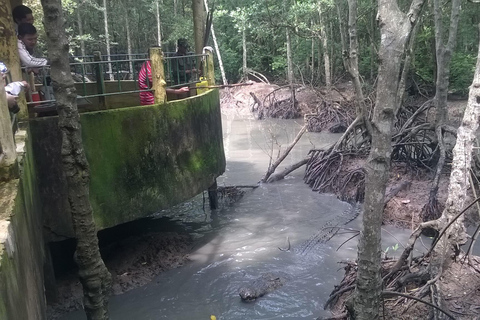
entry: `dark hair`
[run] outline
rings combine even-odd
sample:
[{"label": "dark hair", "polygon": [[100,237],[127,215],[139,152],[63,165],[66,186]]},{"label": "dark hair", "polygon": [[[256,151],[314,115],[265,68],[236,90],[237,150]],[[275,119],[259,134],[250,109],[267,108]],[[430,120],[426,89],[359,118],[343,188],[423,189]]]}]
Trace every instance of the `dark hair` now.
[{"label": "dark hair", "polygon": [[33,35],[37,33],[37,31],[33,24],[27,23],[23,23],[18,26],[18,35],[22,37],[28,34],[29,35]]},{"label": "dark hair", "polygon": [[185,39],[183,38],[181,38],[177,40],[177,46],[180,47],[186,48],[190,47],[188,45],[188,41]]},{"label": "dark hair", "polygon": [[24,5],[18,5],[20,6],[16,6],[12,11],[12,15],[15,22],[16,22],[23,19],[29,14],[33,14],[31,9],[28,7]]}]

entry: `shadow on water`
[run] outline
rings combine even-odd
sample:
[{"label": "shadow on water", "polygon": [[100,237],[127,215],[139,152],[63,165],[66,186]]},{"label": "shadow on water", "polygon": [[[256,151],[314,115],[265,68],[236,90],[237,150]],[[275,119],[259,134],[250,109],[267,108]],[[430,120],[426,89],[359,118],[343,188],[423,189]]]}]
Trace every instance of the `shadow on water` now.
[{"label": "shadow on water", "polygon": [[[237,203],[212,212],[203,208],[203,195],[199,196],[173,209],[160,212],[157,216],[169,217],[168,223],[158,227],[177,227],[194,236],[196,243],[187,264],[180,268],[164,272],[149,284],[110,299],[110,314],[112,320],[149,319],[208,320],[214,314],[218,320],[311,319],[330,314],[322,309],[333,288],[343,278],[342,261],[356,258],[357,239],[345,242],[352,234],[341,232],[328,242],[317,246],[308,255],[300,255],[293,252],[283,252],[277,247],[285,247],[287,236],[293,249],[321,230],[325,223],[338,216],[350,206],[331,195],[324,195],[313,192],[303,182],[303,172],[295,172],[284,180],[271,184],[260,185],[257,189],[248,191]],[[218,179],[218,185],[255,184],[265,172],[270,159],[259,145],[265,138],[265,132],[273,133],[264,123],[230,115],[224,121],[224,141],[227,160],[227,172]],[[242,302],[238,294],[239,289],[266,272],[283,272],[289,277],[283,286],[252,303]],[[300,141],[299,150],[291,154],[284,165],[288,165],[304,157],[309,148],[328,145],[337,139],[335,135],[309,134]],[[396,243],[405,243],[409,233],[395,228],[388,228],[394,239],[387,233],[384,238],[384,247],[394,247]],[[293,138],[300,127],[293,121],[278,121],[276,126]],[[63,319],[85,319],[84,315],[79,311],[66,315]],[[360,228],[360,219],[358,218],[346,226],[357,230]],[[152,220],[146,220],[149,228]],[[274,140],[282,141],[280,136]],[[388,254],[394,255],[393,249]]]}]

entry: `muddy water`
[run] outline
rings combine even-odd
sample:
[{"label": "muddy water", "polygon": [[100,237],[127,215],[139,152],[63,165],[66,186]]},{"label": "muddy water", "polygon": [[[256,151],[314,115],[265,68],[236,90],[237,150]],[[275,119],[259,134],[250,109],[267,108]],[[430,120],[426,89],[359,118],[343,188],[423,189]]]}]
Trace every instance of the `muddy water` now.
[{"label": "muddy water", "polygon": [[[249,190],[239,202],[216,211],[203,210],[203,198],[200,196],[170,211],[160,213],[182,221],[199,240],[190,257],[191,261],[183,267],[163,273],[151,283],[110,300],[110,319],[128,320],[137,319],[207,320],[213,315],[220,320],[281,319],[311,319],[330,314],[323,310],[323,306],[335,284],[339,283],[343,275],[340,261],[356,258],[356,239],[343,244],[353,234],[349,233],[340,234],[325,244],[319,246],[310,254],[303,256],[290,252],[279,251],[278,247],[285,247],[287,236],[293,248],[320,230],[325,223],[349,208],[349,204],[341,202],[331,195],[321,195],[312,191],[302,181],[303,168],[281,181],[271,184],[264,184],[253,190]],[[218,179],[219,185],[255,185],[267,168],[272,152],[276,156],[279,145],[286,146],[294,137],[302,126],[291,120],[277,120],[257,121],[250,117],[229,110],[223,114],[224,141],[227,164],[226,173]],[[252,303],[242,303],[238,294],[239,288],[252,281],[263,272],[285,272],[289,278],[284,286]],[[308,133],[301,140],[295,150],[283,163],[283,167],[302,159],[311,148],[322,148],[334,142],[339,135],[317,133]],[[390,228],[384,234],[384,249],[406,241],[407,232]],[[64,319],[86,319],[82,312],[68,314]],[[360,218],[346,226],[358,230]]]}]

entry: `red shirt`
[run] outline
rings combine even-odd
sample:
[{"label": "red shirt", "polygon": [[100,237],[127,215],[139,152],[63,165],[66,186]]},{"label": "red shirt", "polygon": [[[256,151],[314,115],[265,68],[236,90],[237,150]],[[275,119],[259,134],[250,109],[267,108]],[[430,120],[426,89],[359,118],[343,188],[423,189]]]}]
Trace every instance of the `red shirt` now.
[{"label": "red shirt", "polygon": [[[152,80],[151,65],[150,61],[146,61],[142,66],[138,77],[138,83],[140,90],[146,90],[151,89],[152,85]],[[155,103],[154,96],[153,92],[149,91],[144,91],[146,92],[140,92],[140,101],[141,105],[151,105]]]}]

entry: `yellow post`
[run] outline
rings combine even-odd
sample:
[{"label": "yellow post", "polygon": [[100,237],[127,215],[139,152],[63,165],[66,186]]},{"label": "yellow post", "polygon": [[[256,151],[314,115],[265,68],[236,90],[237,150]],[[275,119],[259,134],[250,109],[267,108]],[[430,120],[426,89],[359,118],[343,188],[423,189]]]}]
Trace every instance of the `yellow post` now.
[{"label": "yellow post", "polygon": [[207,73],[203,73],[207,76],[208,85],[215,85],[214,63],[214,59],[213,48],[209,47],[205,47],[204,50],[207,53],[206,72]]},{"label": "yellow post", "polygon": [[164,70],[164,64],[163,53],[160,47],[154,47],[150,49],[150,55],[152,75],[152,88],[154,92],[155,104],[167,102],[166,88],[166,84]]}]

